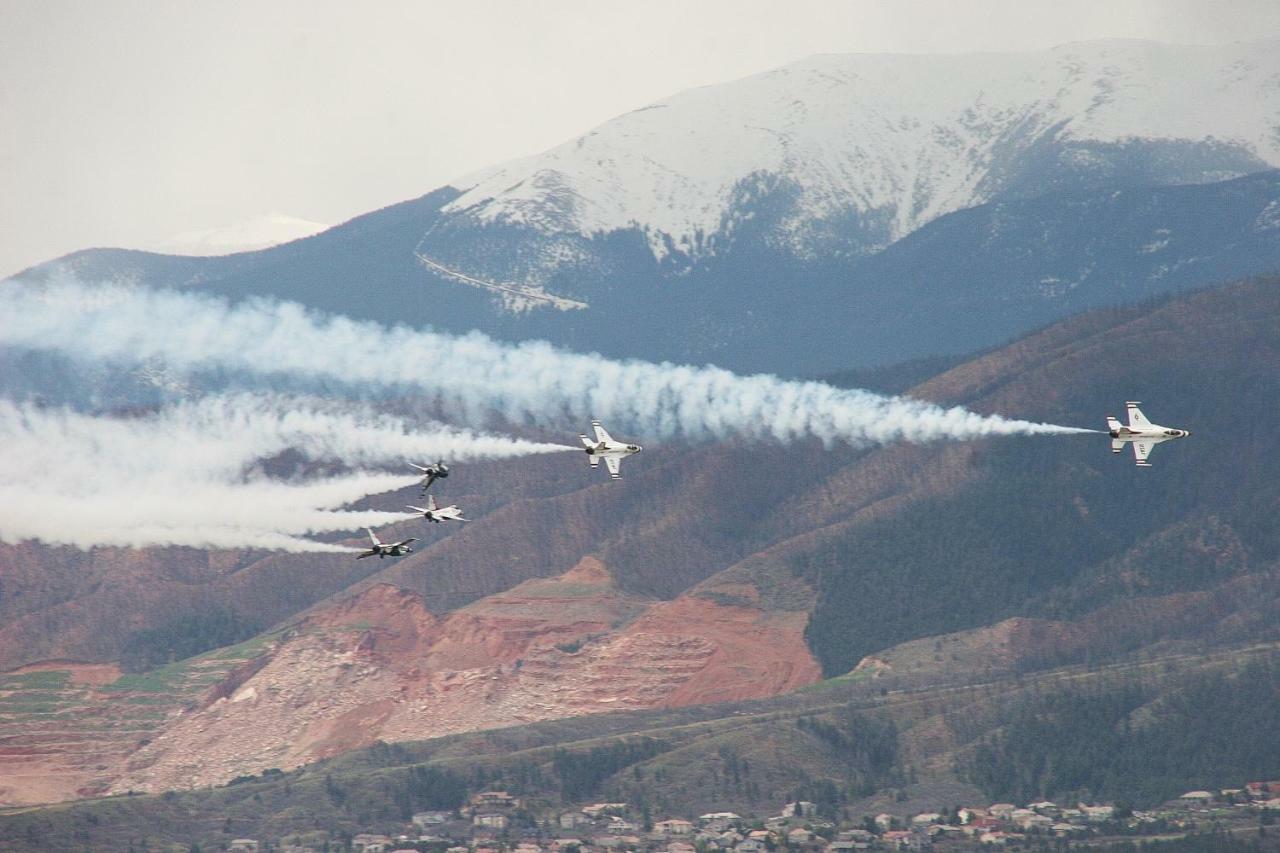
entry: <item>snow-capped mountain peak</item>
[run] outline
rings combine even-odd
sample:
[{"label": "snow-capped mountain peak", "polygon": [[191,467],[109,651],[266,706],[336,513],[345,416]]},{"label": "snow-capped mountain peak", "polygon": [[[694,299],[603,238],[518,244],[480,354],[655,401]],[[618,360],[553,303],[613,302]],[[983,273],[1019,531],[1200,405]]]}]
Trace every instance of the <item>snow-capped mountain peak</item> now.
[{"label": "snow-capped mountain peak", "polygon": [[865,253],[879,249],[941,215],[1010,194],[1035,194],[1035,177],[1117,170],[1126,158],[1159,157],[1182,151],[1176,168],[1149,162],[1153,183],[1213,180],[1280,165],[1280,53],[1275,42],[1206,47],[1109,40],[1076,43],[1041,52],[958,55],[821,55],[731,83],[695,89],[626,114],[551,150],[452,182],[464,192],[444,210],[454,224],[515,226],[537,235],[574,235],[585,238],[634,227],[643,233],[656,260],[675,253],[693,262],[713,253],[750,211],[743,204],[764,194],[786,194],[771,238],[801,257],[837,252]]}]

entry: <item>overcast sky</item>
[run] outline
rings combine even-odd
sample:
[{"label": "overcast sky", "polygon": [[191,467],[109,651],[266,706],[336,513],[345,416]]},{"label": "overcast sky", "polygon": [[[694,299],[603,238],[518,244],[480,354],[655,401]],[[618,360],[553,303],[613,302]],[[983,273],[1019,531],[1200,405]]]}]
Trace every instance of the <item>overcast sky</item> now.
[{"label": "overcast sky", "polygon": [[1185,43],[1217,43],[1280,36],[1280,3],[1273,0],[903,0],[830,2],[734,0],[631,0],[388,2],[113,0],[0,0],[0,275],[87,246],[156,247],[181,231],[225,226],[273,211],[330,224],[423,193],[482,166],[538,152],[618,114],[694,86],[726,81],[822,52],[951,52],[1040,49],[1071,41],[1104,37],[1133,37]]}]

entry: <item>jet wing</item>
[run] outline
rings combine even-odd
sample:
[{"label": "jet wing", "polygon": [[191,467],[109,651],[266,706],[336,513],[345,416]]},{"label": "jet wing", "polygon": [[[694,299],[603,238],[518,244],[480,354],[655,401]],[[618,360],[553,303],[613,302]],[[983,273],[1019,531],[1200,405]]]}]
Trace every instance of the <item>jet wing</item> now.
[{"label": "jet wing", "polygon": [[1128,424],[1131,429],[1137,430],[1150,429],[1152,425],[1139,408],[1137,402],[1127,402],[1126,404],[1128,415]]},{"label": "jet wing", "polygon": [[609,456],[604,458],[612,479],[620,479],[620,475],[619,471],[620,467],[620,459],[615,456]]},{"label": "jet wing", "polygon": [[393,547],[400,547],[408,545],[413,542],[418,541],[417,538],[412,537],[396,543]]},{"label": "jet wing", "polygon": [[592,426],[598,442],[612,442],[612,438],[599,422],[600,421],[592,421]]},{"label": "jet wing", "polygon": [[1153,442],[1143,440],[1131,442],[1135,458],[1135,463],[1139,466],[1151,466],[1147,460],[1150,453],[1154,446]]}]

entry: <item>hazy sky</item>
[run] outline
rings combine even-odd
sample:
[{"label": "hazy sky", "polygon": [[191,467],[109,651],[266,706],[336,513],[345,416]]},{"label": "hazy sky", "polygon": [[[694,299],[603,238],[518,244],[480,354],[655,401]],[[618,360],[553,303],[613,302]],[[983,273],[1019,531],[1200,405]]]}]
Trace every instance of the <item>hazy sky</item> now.
[{"label": "hazy sky", "polygon": [[181,231],[228,225],[273,211],[330,224],[428,191],[477,168],[545,149],[613,116],[686,88],[728,80],[822,52],[953,52],[1036,49],[1088,38],[1133,37],[1185,43],[1215,43],[1280,36],[1280,3],[1273,0],[848,0],[841,2],[730,0],[608,2],[604,0],[335,3],[312,0],[86,1],[75,0],[0,0],[0,277],[71,250],[92,246],[154,247]]}]

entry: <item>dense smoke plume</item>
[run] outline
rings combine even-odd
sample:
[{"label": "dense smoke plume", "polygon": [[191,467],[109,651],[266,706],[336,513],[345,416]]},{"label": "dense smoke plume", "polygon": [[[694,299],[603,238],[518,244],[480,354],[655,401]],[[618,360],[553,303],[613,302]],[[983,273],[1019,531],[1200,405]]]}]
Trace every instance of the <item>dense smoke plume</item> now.
[{"label": "dense smoke plume", "polygon": [[239,394],[191,401],[141,416],[96,416],[60,409],[50,410],[0,399],[0,541],[17,542],[32,539],[81,547],[181,545],[208,548],[261,548],[294,551],[350,551],[347,547],[303,539],[306,534],[354,530],[406,520],[403,512],[349,511],[338,509],[364,497],[413,485],[416,476],[360,471],[281,482],[264,472],[263,463],[289,449],[308,460],[337,462],[353,467],[389,465],[407,471],[405,460],[499,458],[572,449],[561,445],[535,443],[432,424],[414,424],[345,404],[272,396]]},{"label": "dense smoke plume", "polygon": [[541,341],[504,345],[478,333],[454,336],[317,314],[297,304],[257,299],[238,304],[190,294],[121,286],[90,287],[70,283],[9,289],[0,296],[0,346],[51,351],[92,362],[163,362],[168,369],[187,372],[226,371],[353,383],[391,390],[412,390],[437,399],[466,423],[481,423],[496,413],[510,422],[569,429],[594,416],[608,420],[615,431],[649,440],[677,437],[702,439],[738,436],[786,442],[807,436],[856,446],[899,441],[961,440],[994,435],[1070,434],[1092,431],[1005,418],[813,382],[786,381],[769,375],[741,376],[716,368],[615,360],[563,351]]}]

